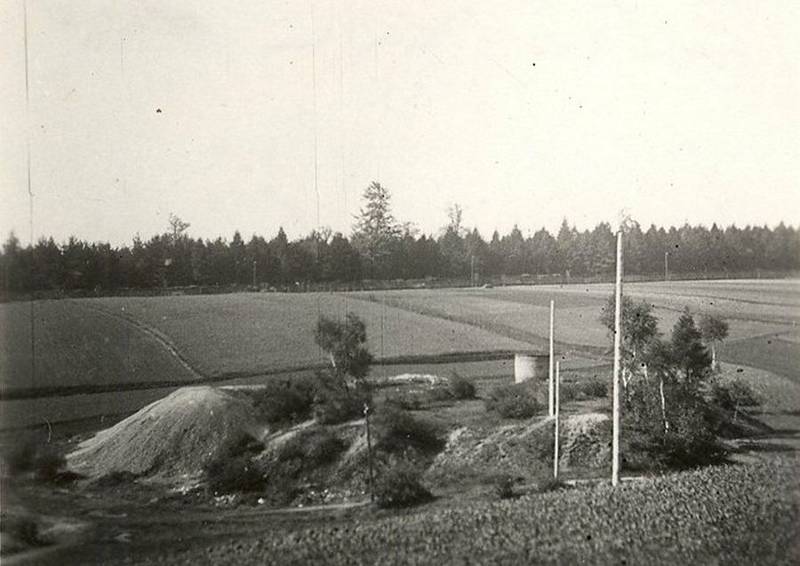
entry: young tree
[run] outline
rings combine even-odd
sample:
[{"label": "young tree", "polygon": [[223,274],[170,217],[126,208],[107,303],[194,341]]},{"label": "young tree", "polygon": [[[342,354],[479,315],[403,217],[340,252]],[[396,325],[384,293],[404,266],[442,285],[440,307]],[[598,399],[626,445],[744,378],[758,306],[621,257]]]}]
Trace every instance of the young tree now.
[{"label": "young tree", "polygon": [[336,377],[343,381],[350,377],[360,381],[367,376],[373,357],[367,347],[366,327],[363,321],[356,315],[349,312],[344,322],[323,316],[319,318],[315,334],[315,342],[328,354],[331,365],[331,370]]},{"label": "young tree", "polygon": [[727,322],[722,319],[710,314],[705,314],[700,317],[699,328],[703,340],[710,346],[712,359],[711,363],[713,369],[718,369],[718,364],[716,354],[716,343],[724,340],[728,336],[729,326]]},{"label": "young tree", "polygon": [[[635,375],[642,368],[646,369],[647,362],[641,355],[648,344],[658,337],[657,319],[652,313],[652,305],[644,301],[634,302],[629,296],[623,296],[622,305],[622,317],[623,379],[626,388],[631,375]],[[601,312],[600,321],[608,330],[613,342],[615,305],[615,296],[611,294]]]},{"label": "young tree", "polygon": [[696,383],[707,375],[711,367],[711,357],[702,341],[702,336],[695,324],[694,319],[687,308],[673,327],[671,339],[672,356],[677,366],[683,373],[686,381]]}]

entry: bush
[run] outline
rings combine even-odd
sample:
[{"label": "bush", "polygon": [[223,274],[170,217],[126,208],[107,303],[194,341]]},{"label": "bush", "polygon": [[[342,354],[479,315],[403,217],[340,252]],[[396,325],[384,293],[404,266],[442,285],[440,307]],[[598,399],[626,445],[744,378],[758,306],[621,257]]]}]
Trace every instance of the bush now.
[{"label": "bush", "polygon": [[724,459],[725,451],[714,432],[717,428],[714,416],[701,396],[687,384],[671,384],[666,391],[666,410],[669,429],[665,431],[657,384],[641,384],[628,395],[623,412],[623,437],[626,445],[623,449],[623,459],[626,467],[636,469],[688,468],[720,462]]},{"label": "bush", "polygon": [[408,448],[413,448],[423,452],[437,452],[443,447],[444,443],[441,437],[439,428],[429,421],[415,417],[406,411],[385,405],[375,419],[377,441],[376,448],[388,452],[399,453],[404,451]]},{"label": "bush", "polygon": [[375,489],[376,500],[379,507],[384,508],[392,508],[405,507],[429,501],[434,497],[421,483],[421,472],[416,468],[405,462],[401,462],[386,472],[378,479]]},{"label": "bush", "polygon": [[221,494],[238,493],[260,491],[265,487],[264,475],[252,459],[253,454],[264,449],[263,444],[247,434],[242,434],[221,448],[213,458],[205,465],[204,470],[208,488],[214,495]]},{"label": "bush", "polygon": [[534,393],[533,387],[527,383],[514,384],[498,386],[491,390],[485,404],[487,410],[496,412],[501,416],[505,418],[523,419],[532,417],[539,412],[540,407]]},{"label": "bush", "polygon": [[321,424],[337,424],[358,418],[363,416],[365,405],[372,405],[372,395],[370,387],[364,381],[358,381],[352,385],[345,383],[329,372],[318,372],[317,377],[318,383],[314,403],[314,418]]},{"label": "bush", "polygon": [[278,460],[284,462],[291,460],[300,460],[301,468],[308,469],[313,469],[331,462],[348,447],[345,442],[329,431],[322,429],[303,434],[299,434],[284,444],[279,451]]},{"label": "bush", "polygon": [[318,400],[314,407],[314,416],[319,424],[337,424],[349,421],[363,416],[365,405],[371,405],[372,395],[365,389],[357,390],[346,389],[344,390],[330,390],[319,396]]},{"label": "bush", "polygon": [[287,423],[305,419],[310,416],[314,399],[314,384],[306,380],[294,380],[278,383],[270,383],[263,389],[255,390],[252,394],[255,407],[265,421],[269,423]]},{"label": "bush", "polygon": [[266,484],[262,473],[249,456],[243,454],[235,457],[228,456],[215,458],[206,465],[204,470],[208,488],[214,495],[236,493],[243,493],[263,490]]},{"label": "bush", "polygon": [[454,372],[449,376],[449,388],[452,395],[455,399],[473,399],[476,394],[476,389],[473,382],[461,376],[458,373]]},{"label": "bush", "polygon": [[604,382],[594,379],[571,382],[564,382],[560,384],[559,391],[560,397],[562,402],[576,400],[582,400],[607,397],[607,386]]},{"label": "bush", "polygon": [[729,411],[735,411],[743,407],[754,407],[759,405],[760,401],[750,386],[744,382],[738,379],[727,383],[716,381],[711,388],[711,401],[717,405]]}]

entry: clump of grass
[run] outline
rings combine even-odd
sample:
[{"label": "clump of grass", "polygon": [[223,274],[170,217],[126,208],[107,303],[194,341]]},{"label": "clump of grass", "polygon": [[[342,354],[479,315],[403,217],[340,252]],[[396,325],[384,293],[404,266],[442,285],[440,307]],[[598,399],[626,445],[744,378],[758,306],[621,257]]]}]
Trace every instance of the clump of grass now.
[{"label": "clump of grass", "polygon": [[491,390],[485,402],[485,406],[488,411],[494,411],[504,418],[523,419],[529,418],[537,414],[540,410],[540,405],[535,395],[533,386],[526,382],[517,384],[501,385]]}]

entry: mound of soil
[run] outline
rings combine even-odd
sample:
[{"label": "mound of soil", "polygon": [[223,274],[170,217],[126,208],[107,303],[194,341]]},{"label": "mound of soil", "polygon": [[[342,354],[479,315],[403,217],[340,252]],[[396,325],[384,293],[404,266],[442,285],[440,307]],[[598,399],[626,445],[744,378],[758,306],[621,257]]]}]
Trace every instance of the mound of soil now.
[{"label": "mound of soil", "polygon": [[611,421],[607,415],[599,413],[587,413],[567,416],[561,424],[559,465],[563,469],[577,468],[596,469],[609,465],[611,461],[611,440],[612,436]]},{"label": "mound of soil", "polygon": [[201,474],[203,467],[216,453],[245,434],[260,438],[263,433],[256,420],[256,412],[248,399],[231,392],[207,386],[181,388],[164,398],[149,405],[110,428],[81,443],[67,458],[69,468],[84,475],[95,478],[122,473],[128,473],[154,480],[167,482],[182,481],[195,478]]},{"label": "mound of soil", "polygon": [[[485,479],[501,474],[532,478],[551,469],[553,448],[553,419],[544,418],[522,424],[506,425],[494,429],[484,430],[462,427],[451,432],[444,450],[438,455],[426,473],[426,479],[434,483],[447,483],[455,477],[470,475]],[[561,448],[560,465],[565,468],[596,468],[605,465],[610,459],[610,437],[609,418],[605,415],[592,413],[583,415],[573,415],[563,418],[561,425]]]}]

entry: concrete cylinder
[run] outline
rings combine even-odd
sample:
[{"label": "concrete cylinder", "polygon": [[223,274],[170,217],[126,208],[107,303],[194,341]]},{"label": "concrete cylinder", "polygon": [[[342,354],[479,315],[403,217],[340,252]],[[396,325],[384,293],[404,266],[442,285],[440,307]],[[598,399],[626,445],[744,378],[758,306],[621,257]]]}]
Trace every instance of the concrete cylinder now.
[{"label": "concrete cylinder", "polygon": [[549,357],[545,354],[517,353],[514,360],[514,372],[515,382],[519,383],[530,379],[541,380],[548,378],[549,364]]}]

